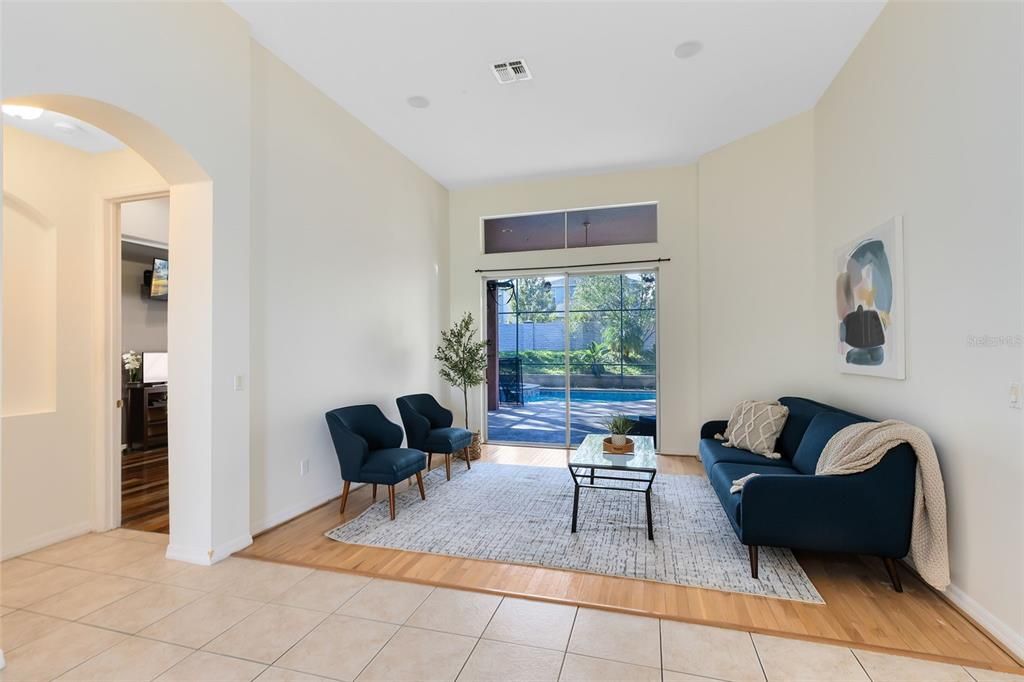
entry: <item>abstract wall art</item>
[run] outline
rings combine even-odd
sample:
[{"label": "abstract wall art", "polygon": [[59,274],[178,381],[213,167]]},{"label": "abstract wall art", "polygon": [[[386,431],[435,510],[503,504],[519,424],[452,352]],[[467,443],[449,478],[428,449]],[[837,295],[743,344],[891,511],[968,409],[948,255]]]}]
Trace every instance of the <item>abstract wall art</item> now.
[{"label": "abstract wall art", "polygon": [[836,272],[835,289],[836,301],[837,361],[841,372],[897,379],[906,379],[905,339],[907,318],[904,302],[902,217],[893,218],[836,251]]}]

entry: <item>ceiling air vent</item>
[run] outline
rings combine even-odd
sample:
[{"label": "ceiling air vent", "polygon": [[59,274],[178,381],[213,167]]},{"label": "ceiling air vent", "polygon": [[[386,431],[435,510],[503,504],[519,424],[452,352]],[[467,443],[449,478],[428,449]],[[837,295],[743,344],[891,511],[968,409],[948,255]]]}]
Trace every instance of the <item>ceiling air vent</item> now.
[{"label": "ceiling air vent", "polygon": [[497,63],[492,65],[492,70],[497,81],[501,84],[504,84],[533,79],[524,59],[516,59],[505,62]]}]

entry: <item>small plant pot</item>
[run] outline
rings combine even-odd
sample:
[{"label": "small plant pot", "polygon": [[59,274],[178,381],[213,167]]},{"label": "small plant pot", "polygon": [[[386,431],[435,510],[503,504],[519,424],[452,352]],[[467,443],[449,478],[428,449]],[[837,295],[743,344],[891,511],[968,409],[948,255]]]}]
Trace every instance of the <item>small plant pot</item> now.
[{"label": "small plant pot", "polygon": [[625,434],[611,434],[611,444],[617,447],[623,447],[626,443],[627,439]]}]

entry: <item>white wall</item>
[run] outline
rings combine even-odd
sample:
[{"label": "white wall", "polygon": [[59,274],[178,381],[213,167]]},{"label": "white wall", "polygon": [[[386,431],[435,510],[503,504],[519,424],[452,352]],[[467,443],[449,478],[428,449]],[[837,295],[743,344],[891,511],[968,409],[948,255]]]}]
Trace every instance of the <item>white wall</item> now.
[{"label": "white wall", "polygon": [[815,353],[818,339],[814,332],[814,294],[813,147],[814,119],[809,111],[709,153],[699,160],[700,286],[700,421],[726,418],[737,401],[750,398],[769,399],[807,392],[812,368],[807,358]]},{"label": "white wall", "polygon": [[[559,266],[629,260],[671,258],[671,262],[659,265],[659,369],[661,450],[670,453],[694,453],[699,429],[698,394],[698,372],[697,167],[690,166],[631,172],[522,182],[451,191],[450,197],[451,319],[456,319],[469,310],[480,327],[483,323],[482,277],[474,269]],[[611,247],[595,247],[530,253],[482,254],[480,217],[653,201],[658,202],[658,243]],[[470,396],[471,427],[480,428],[484,403],[479,388]],[[448,406],[461,415],[461,393],[450,392]]]},{"label": "white wall", "polygon": [[[170,447],[178,453],[171,465],[171,554],[202,563],[249,542],[249,394],[234,391],[234,377],[249,375],[249,324],[250,42],[247,24],[220,3],[3,2],[3,96],[67,113],[110,131],[143,156],[171,183],[171,258],[175,264],[177,295],[169,301],[171,372],[172,377]],[[92,361],[103,362],[99,342]],[[173,504],[178,493],[187,504]]]},{"label": "white wall", "polygon": [[169,219],[170,201],[169,197],[158,197],[136,201],[126,202],[120,205],[120,223],[122,239],[142,244],[167,247],[169,239]]},{"label": "white wall", "polygon": [[[90,256],[103,227],[100,200],[125,189],[124,178],[158,187],[164,180],[130,149],[96,156],[10,127],[4,127],[4,254],[17,262],[13,269],[4,264],[4,417],[0,460],[3,470],[0,516],[5,557],[85,532],[93,526],[95,481],[94,450],[96,365],[93,356],[97,319],[93,302],[100,263]],[[53,318],[53,339],[40,338],[39,325],[23,325],[16,316],[27,310],[44,311]],[[19,411],[15,408],[37,393],[34,376],[53,383],[53,400]],[[46,240],[22,240],[19,235],[26,222],[46,232]],[[8,220],[12,212],[20,215],[12,225]]]},{"label": "white wall", "polygon": [[[277,524],[339,494],[342,480],[324,417],[326,410],[350,404],[377,403],[392,420],[400,423],[394,399],[407,392],[436,392],[440,386],[432,356],[447,313],[446,291],[448,198],[444,188],[255,42],[252,55],[253,103],[253,166],[252,319],[253,323],[252,514],[254,531]],[[309,475],[299,477],[300,461],[310,460]]]},{"label": "white wall", "polygon": [[3,209],[3,272],[5,281],[3,307],[4,326],[12,330],[3,347],[3,392],[5,399],[1,416],[8,417],[55,411],[57,401],[57,331],[58,313],[57,270],[57,228],[42,214],[25,200],[13,194],[13,189],[5,197]]},{"label": "white wall", "polygon": [[[1022,144],[1022,7],[1020,3],[953,2],[949,3],[890,2],[815,109],[816,344],[813,387],[817,397],[873,416],[902,418],[927,430],[935,442],[943,468],[949,511],[953,593],[985,625],[1024,655],[1024,447],[1022,411],[1008,408],[1008,386],[1022,378],[1022,351],[1019,342],[990,347],[971,347],[969,335],[1013,336],[1022,334],[1023,149]],[[893,215],[904,216],[907,327],[907,380],[897,381],[837,374],[832,364],[833,250]]]}]

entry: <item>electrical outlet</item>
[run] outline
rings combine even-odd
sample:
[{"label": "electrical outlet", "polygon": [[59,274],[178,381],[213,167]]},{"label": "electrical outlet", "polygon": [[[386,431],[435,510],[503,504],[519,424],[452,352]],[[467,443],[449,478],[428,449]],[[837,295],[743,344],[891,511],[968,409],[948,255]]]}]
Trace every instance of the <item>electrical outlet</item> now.
[{"label": "electrical outlet", "polygon": [[308,458],[300,461],[300,476],[305,476],[309,471],[310,463]]}]

